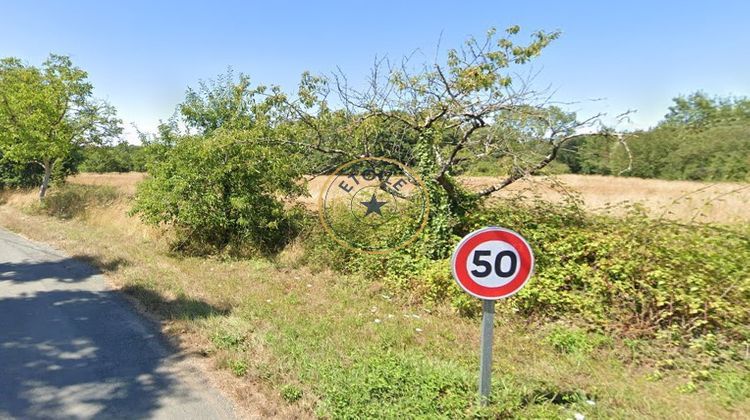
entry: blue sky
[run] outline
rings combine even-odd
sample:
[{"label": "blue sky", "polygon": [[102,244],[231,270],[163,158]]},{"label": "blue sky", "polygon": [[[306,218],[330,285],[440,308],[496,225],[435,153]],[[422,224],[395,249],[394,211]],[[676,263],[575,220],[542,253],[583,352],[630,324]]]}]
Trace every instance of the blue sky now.
[{"label": "blue sky", "polygon": [[405,1],[291,2],[227,2],[87,1],[49,2],[29,0],[0,4],[0,56],[15,56],[37,65],[51,52],[70,55],[76,64],[87,70],[99,96],[115,105],[126,124],[135,123],[141,130],[152,131],[160,119],[169,118],[188,87],[225,71],[228,66],[250,75],[255,82],[295,88],[301,72],[326,73],[340,67],[355,80],[361,80],[377,55],[399,58],[419,47],[430,57],[442,33],[442,47],[458,46],[470,35],[480,36],[490,27],[504,28],[517,23],[527,32],[540,29],[561,30],[563,34],[535,63],[540,88],[551,86],[557,100],[576,103],[569,108],[585,115],[602,111],[614,115],[629,109],[638,110],[624,129],[648,128],[666,113],[672,97],[701,89],[711,94],[750,96],[750,1],[632,1],[628,2],[568,1],[409,2]]}]

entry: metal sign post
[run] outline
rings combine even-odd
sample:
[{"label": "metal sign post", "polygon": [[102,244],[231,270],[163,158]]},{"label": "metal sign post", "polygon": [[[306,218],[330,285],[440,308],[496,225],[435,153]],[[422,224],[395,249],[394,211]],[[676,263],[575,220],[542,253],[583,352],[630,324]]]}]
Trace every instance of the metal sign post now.
[{"label": "metal sign post", "polygon": [[485,407],[489,402],[491,390],[491,375],[495,301],[511,296],[520,290],[533,274],[534,258],[530,245],[517,233],[500,227],[489,227],[470,233],[461,240],[454,251],[451,263],[454,279],[466,292],[482,300],[482,316],[479,383],[480,404]]},{"label": "metal sign post", "polygon": [[479,382],[480,404],[485,407],[489,400],[491,385],[492,351],[493,343],[493,330],[494,324],[495,300],[482,300],[482,316],[481,339],[480,345],[481,349]]}]

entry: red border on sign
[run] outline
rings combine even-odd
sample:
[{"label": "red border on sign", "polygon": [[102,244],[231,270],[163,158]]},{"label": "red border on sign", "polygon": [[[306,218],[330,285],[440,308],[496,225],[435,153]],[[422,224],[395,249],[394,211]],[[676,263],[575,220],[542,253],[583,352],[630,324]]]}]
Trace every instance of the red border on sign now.
[{"label": "red border on sign", "polygon": [[[517,233],[508,229],[496,227],[489,227],[474,232],[465,237],[458,245],[453,255],[452,262],[452,268],[455,280],[465,291],[474,296],[482,299],[495,300],[511,296],[520,290],[528,280],[533,272],[534,258],[532,251],[528,243]],[[469,256],[474,249],[483,242],[497,240],[506,242],[516,249],[519,256],[519,271],[511,282],[496,288],[483,286],[475,282],[470,276],[466,267]]]}]

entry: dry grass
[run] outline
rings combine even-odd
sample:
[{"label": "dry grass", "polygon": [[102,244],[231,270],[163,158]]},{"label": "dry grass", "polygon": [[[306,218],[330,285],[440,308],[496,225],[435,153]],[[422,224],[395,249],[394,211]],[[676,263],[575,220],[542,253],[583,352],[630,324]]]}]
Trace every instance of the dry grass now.
[{"label": "dry grass", "polygon": [[[537,195],[547,200],[558,201],[570,193],[578,194],[587,208],[593,211],[615,214],[622,214],[630,204],[640,204],[654,216],[683,221],[730,223],[750,221],[750,214],[747,210],[750,199],[750,183],[713,183],[599,176],[591,175],[560,175],[555,177],[536,177],[513,184],[506,190],[499,193],[498,197],[521,193],[527,196]],[[480,189],[491,184],[493,180],[486,177],[473,177],[464,179],[470,189]]]},{"label": "dry grass", "polygon": [[82,173],[69,178],[68,177],[68,182],[86,185],[107,185],[116,187],[120,189],[125,193],[132,196],[135,192],[137,184],[146,177],[146,173],[131,172],[129,173],[105,173],[101,174],[95,173]]},{"label": "dry grass", "polygon": [[[750,184],[732,183],[712,183],[681,181],[672,181],[632,178],[579,175],[561,175],[553,177],[535,177],[519,181],[495,195],[495,200],[520,194],[526,197],[537,197],[552,201],[559,201],[575,193],[583,200],[585,207],[593,211],[617,215],[624,213],[630,205],[639,203],[654,216],[683,221],[715,222],[722,223],[750,222],[750,211],[747,210],[750,203]],[[326,177],[322,176],[309,181],[310,196],[303,199],[308,206],[317,206],[317,199],[326,181]],[[464,177],[460,180],[471,190],[479,190],[499,181],[495,177]]]},{"label": "dry grass", "polygon": [[[535,177],[518,181],[496,195],[496,199],[520,194],[527,197],[539,197],[546,200],[559,201],[572,194],[577,194],[583,200],[585,207],[593,211],[619,215],[626,211],[629,205],[640,204],[654,216],[683,221],[714,222],[723,223],[750,222],[750,183],[713,183],[598,176],[594,175],[560,175],[553,177]],[[142,173],[119,173],[103,174],[83,173],[70,178],[69,182],[90,185],[108,185],[117,187],[130,196],[135,192],[137,183],[144,179],[146,175]],[[302,198],[302,202],[312,208],[317,207],[319,194],[326,180],[325,175],[312,179],[309,183],[310,196]],[[463,177],[462,181],[469,189],[478,190],[497,182],[497,177]]]}]

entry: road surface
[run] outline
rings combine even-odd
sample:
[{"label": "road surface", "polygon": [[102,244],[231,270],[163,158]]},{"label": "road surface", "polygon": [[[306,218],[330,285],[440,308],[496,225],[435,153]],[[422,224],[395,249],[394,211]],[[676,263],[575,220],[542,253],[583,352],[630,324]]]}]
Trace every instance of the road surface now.
[{"label": "road surface", "polygon": [[183,360],[159,332],[158,326],[140,316],[122,296],[108,288],[106,281],[93,267],[78,259],[73,259],[47,246],[29,241],[0,228],[0,418],[32,419],[37,418],[105,418],[222,419],[235,417],[231,404],[207,383],[197,368]]}]

